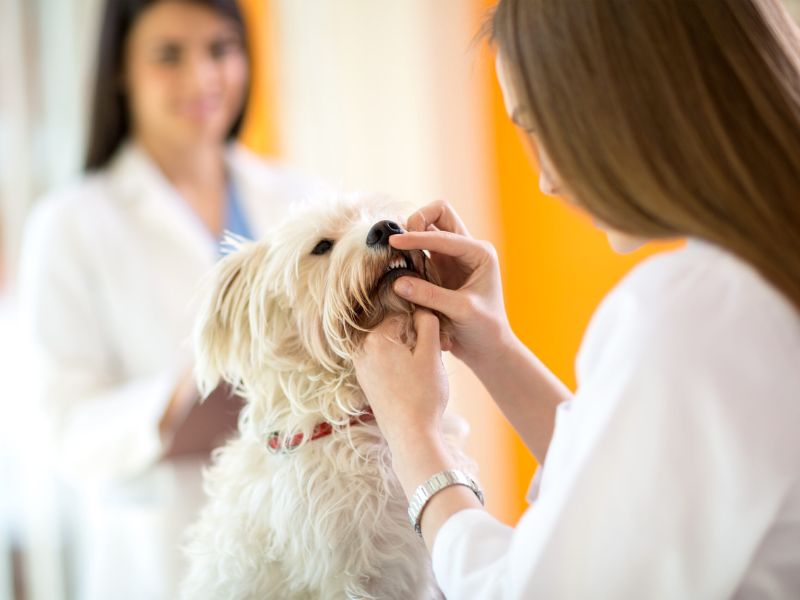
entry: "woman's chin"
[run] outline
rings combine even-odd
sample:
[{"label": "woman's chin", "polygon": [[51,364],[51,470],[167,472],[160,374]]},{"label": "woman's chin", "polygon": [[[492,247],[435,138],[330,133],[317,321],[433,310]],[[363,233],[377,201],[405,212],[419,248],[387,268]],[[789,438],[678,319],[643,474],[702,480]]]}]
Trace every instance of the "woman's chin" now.
[{"label": "woman's chin", "polygon": [[176,119],[172,124],[171,130],[173,142],[178,145],[191,147],[199,145],[223,143],[230,128],[229,122],[217,119],[205,118],[195,118],[185,117],[180,119]]},{"label": "woman's chin", "polygon": [[614,251],[620,254],[628,254],[637,250],[643,246],[648,240],[614,231],[605,231],[610,245]]}]

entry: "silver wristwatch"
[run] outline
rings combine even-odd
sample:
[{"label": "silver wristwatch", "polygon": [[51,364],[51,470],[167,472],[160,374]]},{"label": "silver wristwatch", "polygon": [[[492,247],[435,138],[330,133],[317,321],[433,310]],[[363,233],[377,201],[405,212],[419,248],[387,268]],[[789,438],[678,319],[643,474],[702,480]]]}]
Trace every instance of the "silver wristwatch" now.
[{"label": "silver wristwatch", "polygon": [[408,511],[409,521],[417,533],[421,535],[420,521],[422,512],[429,500],[439,491],[453,485],[463,485],[470,488],[475,494],[482,505],[484,504],[484,494],[474,480],[461,470],[450,469],[438,473],[429,478],[426,482],[417,487],[410,501]]}]

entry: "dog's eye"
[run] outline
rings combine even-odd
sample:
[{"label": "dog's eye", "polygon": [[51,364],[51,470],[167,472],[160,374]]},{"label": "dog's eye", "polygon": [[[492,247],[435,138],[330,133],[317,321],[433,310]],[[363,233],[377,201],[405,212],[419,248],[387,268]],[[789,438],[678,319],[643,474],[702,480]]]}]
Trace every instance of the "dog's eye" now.
[{"label": "dog's eye", "polygon": [[319,242],[314,248],[311,253],[313,255],[322,255],[330,251],[333,246],[333,241],[325,239]]}]

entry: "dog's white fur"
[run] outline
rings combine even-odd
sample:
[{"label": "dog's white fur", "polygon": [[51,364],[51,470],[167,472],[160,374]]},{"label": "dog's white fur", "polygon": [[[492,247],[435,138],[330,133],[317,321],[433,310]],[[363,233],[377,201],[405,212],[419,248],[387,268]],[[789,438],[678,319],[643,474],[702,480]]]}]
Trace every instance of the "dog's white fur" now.
[{"label": "dog's white fur", "polygon": [[[215,452],[213,466],[206,472],[206,492],[211,498],[191,532],[187,549],[191,565],[181,593],[188,599],[396,599],[440,598],[426,549],[407,521],[407,500],[393,472],[389,450],[375,423],[347,424],[366,407],[366,400],[356,380],[352,362],[366,332],[391,312],[404,318],[407,344],[413,345],[412,306],[394,295],[389,284],[376,287],[392,256],[391,247],[368,247],[365,240],[372,225],[386,218],[401,223],[407,207],[369,197],[348,196],[302,208],[261,242],[236,244],[235,250],[219,262],[210,279],[210,290],[196,329],[197,371],[200,390],[207,394],[224,379],[247,401],[240,418],[238,436]],[[288,453],[270,453],[265,442],[274,430],[288,437],[301,431],[306,438],[300,447]],[[436,282],[431,265],[422,252],[409,253],[417,270]],[[310,442],[307,437],[322,420],[337,426],[333,434]],[[322,239],[333,240],[333,248],[322,256],[311,252]],[[453,445],[453,452],[468,470],[472,465]],[[461,425],[451,416],[451,432],[465,433]]]}]

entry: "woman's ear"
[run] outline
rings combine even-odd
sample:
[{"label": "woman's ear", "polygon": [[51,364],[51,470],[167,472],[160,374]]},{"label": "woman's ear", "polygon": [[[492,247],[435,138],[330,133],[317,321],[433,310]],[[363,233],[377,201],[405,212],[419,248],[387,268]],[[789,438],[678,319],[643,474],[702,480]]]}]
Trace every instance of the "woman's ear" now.
[{"label": "woman's ear", "polygon": [[199,391],[203,397],[215,389],[222,379],[235,386],[241,381],[242,370],[248,362],[253,340],[250,319],[254,285],[265,263],[267,246],[264,242],[234,242],[230,253],[219,261],[209,275],[194,330],[195,362],[195,375]]}]

